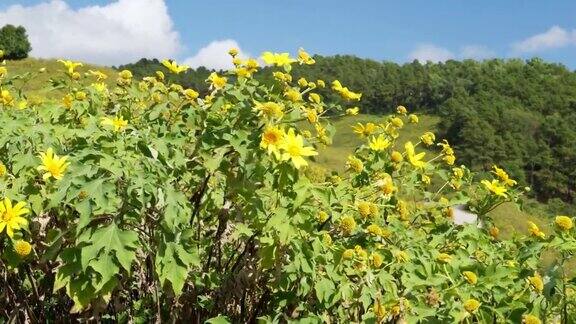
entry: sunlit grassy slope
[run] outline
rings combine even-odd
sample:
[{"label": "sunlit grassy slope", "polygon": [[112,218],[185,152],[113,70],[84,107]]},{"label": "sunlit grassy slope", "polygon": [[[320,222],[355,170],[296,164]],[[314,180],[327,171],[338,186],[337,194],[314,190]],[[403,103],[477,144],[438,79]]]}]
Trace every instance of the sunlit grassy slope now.
[{"label": "sunlit grassy slope", "polygon": [[[48,98],[56,98],[62,95],[62,91],[56,90],[49,90],[45,87],[50,84],[49,80],[63,78],[65,70],[64,66],[55,59],[46,59],[26,58],[28,59],[13,61],[7,60],[5,65],[8,70],[9,75],[20,75],[29,72],[37,72],[44,67],[46,72],[39,73],[34,77],[24,83],[20,79],[16,84],[29,96],[38,96]],[[76,69],[79,73],[83,74],[91,70],[98,70],[108,75],[108,78],[105,82],[111,85],[115,82],[117,72],[113,69],[109,67],[98,66],[90,64],[83,64],[85,65]],[[92,77],[86,79],[82,79],[81,83],[90,83],[96,80]]]},{"label": "sunlit grassy slope", "polygon": [[[336,134],[333,139],[333,145],[320,149],[316,162],[328,170],[343,171],[344,169],[347,156],[353,152],[355,147],[362,144],[365,141],[361,139],[353,132],[352,127],[358,123],[364,123],[371,122],[379,124],[385,122],[385,117],[372,115],[359,115],[357,116],[350,116],[332,121],[336,129]],[[406,123],[400,134],[401,135],[396,145],[403,146],[406,141],[410,140],[414,142],[419,141],[419,137],[426,131],[435,131],[440,118],[433,116],[421,116],[419,124],[410,124]]]}]

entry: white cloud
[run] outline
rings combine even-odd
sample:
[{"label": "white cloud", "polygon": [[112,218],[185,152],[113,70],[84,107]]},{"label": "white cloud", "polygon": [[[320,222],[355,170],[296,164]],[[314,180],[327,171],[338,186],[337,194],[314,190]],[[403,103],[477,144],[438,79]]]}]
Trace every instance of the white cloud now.
[{"label": "white cloud", "polygon": [[409,55],[409,60],[417,60],[423,63],[429,61],[437,63],[438,62],[443,62],[450,59],[454,59],[454,54],[447,49],[431,44],[422,44],[418,46]]},{"label": "white cloud", "polygon": [[231,48],[235,48],[239,50],[238,57],[242,59],[249,57],[247,53],[242,51],[241,47],[239,45],[235,40],[228,39],[226,40],[219,40],[213,41],[206,46],[202,48],[193,56],[184,60],[185,64],[193,68],[203,66],[209,69],[224,70],[233,69],[232,59],[228,53]]},{"label": "white cloud", "polygon": [[27,30],[33,49],[31,55],[36,57],[53,58],[66,58],[101,64],[118,64],[132,62],[143,57],[153,57],[164,58],[176,56],[181,48],[178,32],[174,30],[173,22],[169,14],[164,0],[119,0],[106,5],[85,7],[75,10],[62,0],[54,0],[30,6],[14,5],[0,12],[0,25],[6,24],[23,25]]},{"label": "white cloud", "polygon": [[524,53],[537,52],[549,49],[559,48],[571,45],[576,45],[576,30],[569,31],[558,26],[553,26],[545,32],[532,36],[522,41],[513,44],[512,47],[516,53]]},{"label": "white cloud", "polygon": [[471,59],[480,60],[485,59],[492,58],[496,56],[495,52],[484,46],[480,45],[468,45],[461,48],[459,56],[464,59]]}]

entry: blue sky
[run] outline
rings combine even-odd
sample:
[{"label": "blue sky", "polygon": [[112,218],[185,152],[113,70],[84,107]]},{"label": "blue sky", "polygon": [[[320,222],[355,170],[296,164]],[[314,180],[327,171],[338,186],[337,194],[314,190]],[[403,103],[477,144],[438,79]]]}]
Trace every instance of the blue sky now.
[{"label": "blue sky", "polygon": [[[166,12],[160,23],[173,24],[171,28],[164,27],[162,32],[173,33],[173,51],[159,51],[157,55],[170,55],[177,59],[212,64],[208,58],[199,55],[199,51],[212,43],[225,40],[240,47],[245,54],[258,55],[265,50],[295,52],[300,46],[311,52],[325,55],[350,54],[380,60],[390,60],[402,63],[414,59],[439,61],[449,59],[500,57],[541,57],[548,61],[559,62],[576,69],[576,1],[369,1],[306,1],[302,0],[260,1],[221,0],[217,1],[151,0],[120,0],[133,8],[142,7],[125,15],[137,16],[139,11],[146,12],[146,7],[165,6]],[[3,13],[16,4],[22,5],[24,11],[46,1],[32,0],[16,1],[4,0],[0,3],[0,23],[35,20]],[[65,4],[70,15],[61,15],[66,19],[90,6],[108,7],[119,1],[56,0]],[[134,49],[134,53],[128,53],[129,49],[118,49],[125,58],[137,57],[140,51],[144,57],[156,54],[142,45],[142,49]],[[101,60],[120,61],[120,56],[103,52]],[[92,27],[86,37],[102,38],[110,34],[100,35]],[[130,44],[132,36],[136,31],[128,29],[126,43]],[[42,28],[31,25],[30,31],[42,33]],[[151,46],[159,46],[161,40],[152,38]],[[54,53],[46,46],[49,55],[64,55],[69,52]],[[143,13],[147,18],[141,22],[154,25],[149,16]],[[218,50],[224,44],[215,43],[211,51]],[[111,11],[111,21],[122,18]],[[89,21],[91,16],[85,16],[78,24]],[[127,46],[119,38],[117,47]],[[213,56],[209,49],[204,55]],[[72,56],[81,54],[71,50]],[[139,37],[134,37],[135,45]],[[135,19],[135,25],[141,24]]]}]

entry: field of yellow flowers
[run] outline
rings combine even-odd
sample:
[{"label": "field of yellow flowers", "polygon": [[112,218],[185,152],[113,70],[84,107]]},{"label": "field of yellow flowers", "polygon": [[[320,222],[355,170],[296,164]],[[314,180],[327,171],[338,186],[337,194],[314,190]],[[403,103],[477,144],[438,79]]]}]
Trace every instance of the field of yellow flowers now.
[{"label": "field of yellow flowers", "polygon": [[[0,65],[0,322],[108,321],[145,323],[150,321],[313,323],[365,322],[386,323],[572,323],[576,321],[576,281],[565,276],[564,262],[576,253],[576,235],[571,216],[555,216],[553,234],[547,235],[530,222],[530,237],[502,240],[488,213],[503,203],[516,202],[525,191],[502,169],[494,165],[492,178],[480,181],[458,161],[450,144],[429,131],[401,146],[394,144],[402,131],[420,119],[400,105],[395,115],[355,126],[354,131],[364,142],[347,158],[346,171],[312,182],[304,172],[321,147],[331,143],[334,130],[329,119],[359,114],[362,95],[334,80],[292,80],[291,66],[315,64],[314,59],[302,49],[295,58],[286,53],[263,53],[261,60],[274,68],[274,85],[263,85],[251,77],[261,69],[257,59],[240,59],[234,49],[229,52],[236,69],[225,73],[212,73],[207,81],[212,91],[203,97],[196,90],[165,82],[165,73],[182,73],[188,67],[164,60],[164,70],[138,81],[129,70],[119,72],[112,83],[109,75],[97,70],[79,73],[80,63],[62,60],[61,79],[51,80],[44,91],[62,91],[62,98],[30,99],[22,87],[42,71],[15,75]],[[478,224],[454,225],[454,206],[464,204],[478,216]],[[542,252],[554,249],[559,256],[551,268],[540,267]],[[329,87],[341,96],[341,102],[327,102],[314,90]],[[443,184],[432,190],[432,181]]]}]

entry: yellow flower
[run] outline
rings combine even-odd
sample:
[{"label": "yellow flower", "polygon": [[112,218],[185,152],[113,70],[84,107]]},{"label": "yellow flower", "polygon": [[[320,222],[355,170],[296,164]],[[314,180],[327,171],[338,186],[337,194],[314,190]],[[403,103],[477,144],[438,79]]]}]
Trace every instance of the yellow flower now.
[{"label": "yellow flower", "polygon": [[268,51],[263,53],[261,57],[264,62],[269,65],[284,66],[288,66],[297,60],[290,58],[289,53],[276,53],[268,52]]},{"label": "yellow flower", "polygon": [[280,158],[280,154],[278,146],[283,141],[284,134],[282,130],[276,126],[267,126],[263,132],[260,147],[267,150],[269,154],[273,153],[278,160]]},{"label": "yellow flower", "polygon": [[444,263],[448,263],[452,260],[452,256],[448,254],[444,253],[440,253],[437,257],[436,259],[441,262]]},{"label": "yellow flower", "polygon": [[20,100],[19,102],[18,100],[17,107],[20,111],[21,110],[25,109],[28,105],[28,102],[25,100]]},{"label": "yellow flower", "polygon": [[489,233],[492,238],[497,239],[500,232],[500,230],[496,227],[494,226],[489,229]]},{"label": "yellow flower", "polygon": [[351,100],[360,100],[362,94],[358,93],[351,92],[347,87],[343,87],[340,82],[340,81],[336,80],[332,82],[332,89],[339,93],[344,99]]},{"label": "yellow flower", "polygon": [[567,231],[573,228],[573,222],[571,218],[567,216],[556,216],[555,221],[556,226],[557,226],[562,230]]},{"label": "yellow flower", "polygon": [[19,230],[24,226],[28,226],[28,221],[22,216],[30,212],[26,207],[25,209],[26,203],[24,202],[18,202],[13,207],[11,200],[6,197],[4,201],[0,201],[0,233],[2,233],[6,228],[6,232],[9,237],[12,238],[15,230]]},{"label": "yellow flower", "polygon": [[332,83],[332,89],[336,91],[341,91],[343,88],[339,80],[334,80]]},{"label": "yellow flower", "polygon": [[377,253],[373,252],[370,257],[371,263],[374,268],[380,268],[383,262],[383,259],[381,255]]},{"label": "yellow flower", "polygon": [[75,93],[75,98],[80,101],[85,100],[87,98],[87,94],[86,93],[82,91],[79,91]]},{"label": "yellow flower", "polygon": [[104,117],[102,118],[101,125],[106,126],[104,125],[112,126],[114,127],[114,131],[117,132],[121,131],[128,125],[128,121],[124,120],[122,116],[115,116],[114,118]]},{"label": "yellow flower", "polygon": [[351,155],[350,155],[347,160],[347,161],[346,165],[347,169],[353,170],[354,172],[359,173],[363,171],[364,166],[362,161],[356,157]]},{"label": "yellow flower", "polygon": [[452,169],[454,178],[458,179],[462,179],[464,176],[464,169],[460,167],[457,167]]},{"label": "yellow flower", "polygon": [[236,48],[231,48],[228,52],[229,55],[233,57],[237,56],[239,52],[240,51]]},{"label": "yellow flower", "polygon": [[304,78],[299,78],[297,82],[300,87],[306,87],[308,85],[308,81]]},{"label": "yellow flower", "polygon": [[321,101],[321,97],[316,93],[310,93],[308,98],[311,102],[319,104]]},{"label": "yellow flower", "polygon": [[52,148],[48,148],[46,152],[41,152],[40,155],[42,165],[37,168],[37,170],[46,172],[43,175],[43,179],[46,180],[52,177],[57,180],[62,179],[66,170],[70,163],[67,162],[68,156],[60,157],[54,153]]},{"label": "yellow flower", "polygon": [[384,135],[380,134],[377,138],[372,138],[369,142],[369,146],[371,150],[376,151],[382,151],[389,147],[391,143],[390,142]]},{"label": "yellow flower", "polygon": [[367,253],[360,245],[356,245],[354,249],[359,259],[364,260],[366,260],[368,258],[368,254]]},{"label": "yellow flower", "polygon": [[89,70],[88,73],[96,78],[98,82],[102,82],[103,80],[107,79],[108,76],[102,72],[101,71],[97,71]]},{"label": "yellow flower", "polygon": [[397,250],[393,252],[393,255],[397,262],[402,263],[406,262],[409,260],[409,256],[405,251]]},{"label": "yellow flower", "polygon": [[438,143],[437,145],[442,147],[442,153],[446,155],[454,155],[454,151],[453,150],[449,144],[447,140],[443,140],[443,142],[442,143]]},{"label": "yellow flower", "polygon": [[369,122],[364,125],[360,123],[356,123],[358,124],[354,126],[352,126],[353,131],[361,137],[366,137],[370,135],[376,131],[377,127],[374,123]]},{"label": "yellow flower", "polygon": [[415,153],[414,147],[411,141],[407,141],[409,142],[406,142],[405,147],[406,152],[409,162],[414,166],[418,168],[423,168],[426,166],[426,162],[421,160],[425,157],[425,153],[423,152],[416,154]]},{"label": "yellow flower", "polygon": [[327,219],[328,221],[329,215],[324,211],[319,211],[316,216],[316,220],[320,223],[324,223]]},{"label": "yellow flower", "polygon": [[365,201],[361,201],[356,204],[358,211],[362,217],[366,218],[370,216],[370,203]]},{"label": "yellow flower", "polygon": [[293,102],[297,102],[302,100],[302,97],[300,92],[292,88],[284,92],[284,96],[288,98],[288,100],[292,101]]},{"label": "yellow flower", "polygon": [[245,65],[248,70],[248,71],[252,73],[256,71],[259,66],[259,64],[257,60],[251,58],[246,61]]},{"label": "yellow flower", "polygon": [[324,80],[317,80],[317,82],[316,82],[318,86],[318,87],[323,88],[325,88],[326,85]]},{"label": "yellow flower", "polygon": [[464,277],[469,284],[475,285],[477,282],[477,277],[475,273],[470,271],[464,271],[463,274]]},{"label": "yellow flower", "polygon": [[122,70],[119,74],[120,78],[125,80],[129,80],[132,79],[133,75],[131,71],[127,70]]},{"label": "yellow flower", "polygon": [[400,219],[403,220],[407,220],[409,212],[408,204],[403,200],[398,200],[396,205],[396,209],[400,215]]},{"label": "yellow flower", "polygon": [[421,180],[424,184],[429,185],[431,183],[431,179],[428,175],[424,174],[421,175]]},{"label": "yellow flower", "polygon": [[407,118],[409,118],[409,122],[415,124],[417,124],[419,121],[419,119],[417,115],[413,114],[412,114]]},{"label": "yellow flower", "polygon": [[14,100],[12,95],[8,90],[4,90],[4,89],[0,91],[0,98],[2,103],[7,106],[12,106],[14,102]]},{"label": "yellow flower", "polygon": [[322,236],[322,243],[326,246],[328,246],[332,245],[332,240],[331,236],[327,233],[324,233]]},{"label": "yellow flower", "polygon": [[407,113],[407,108],[401,105],[397,107],[396,110],[398,114],[406,115]]},{"label": "yellow flower", "polygon": [[91,85],[97,92],[101,93],[105,93],[107,89],[107,85],[106,84],[102,82],[97,82],[99,83],[92,83]]},{"label": "yellow flower", "polygon": [[164,60],[161,62],[164,67],[165,67],[171,72],[175,74],[179,74],[189,69],[189,66],[183,65],[179,65],[174,61]]},{"label": "yellow flower", "polygon": [[58,62],[62,63],[68,69],[67,72],[69,75],[73,75],[75,71],[74,70],[78,67],[84,66],[83,65],[83,64],[79,62],[73,62],[69,60],[58,60]]},{"label": "yellow flower", "polygon": [[377,302],[374,303],[373,310],[374,315],[378,318],[377,319],[381,320],[385,318],[387,314],[387,312],[384,305],[377,301]]},{"label": "yellow flower", "polygon": [[300,64],[305,64],[310,65],[315,64],[315,61],[304,49],[300,48],[298,52],[298,60]]},{"label": "yellow flower", "polygon": [[502,169],[494,165],[493,167],[494,171],[491,171],[507,186],[513,186],[518,183],[514,180],[510,179],[508,174]]},{"label": "yellow flower", "polygon": [[541,231],[537,225],[533,222],[532,221],[528,221],[528,229],[531,235],[534,236],[544,239],[545,237],[545,233]]},{"label": "yellow flower", "polygon": [[422,142],[428,146],[433,145],[435,140],[435,135],[431,132],[425,132],[420,138]]},{"label": "yellow flower", "polygon": [[525,324],[541,324],[541,322],[539,318],[533,315],[529,314],[522,316],[522,323]]},{"label": "yellow flower", "polygon": [[352,107],[354,108],[349,108],[345,110],[346,115],[353,116],[354,116],[358,115],[359,111],[359,107]]},{"label": "yellow flower", "polygon": [[377,186],[379,187],[381,192],[385,195],[391,195],[396,189],[392,178],[390,175],[386,174],[386,176],[385,176],[377,182]]},{"label": "yellow flower", "polygon": [[209,77],[208,79],[211,83],[214,88],[217,89],[223,88],[226,84],[227,82],[227,78],[218,76],[218,74],[214,72],[212,72]]},{"label": "yellow flower", "polygon": [[5,165],[1,162],[0,163],[0,177],[2,177],[7,174],[7,169]]},{"label": "yellow flower", "polygon": [[70,109],[72,106],[74,100],[74,96],[71,95],[73,94],[66,94],[62,99],[62,104],[63,104],[65,108]]},{"label": "yellow flower", "polygon": [[239,67],[235,69],[235,73],[240,77],[244,77],[248,78],[251,77],[251,73],[246,68],[242,67]]},{"label": "yellow flower", "polygon": [[356,252],[352,249],[347,249],[343,252],[342,257],[342,258],[348,260],[353,258],[355,253]]},{"label": "yellow flower", "polygon": [[305,113],[306,115],[307,120],[311,123],[315,123],[318,122],[318,115],[315,109],[306,109]]},{"label": "yellow flower", "polygon": [[280,147],[284,152],[282,155],[282,160],[291,160],[294,166],[298,169],[302,166],[308,165],[308,163],[303,157],[309,156],[313,156],[318,154],[313,147],[308,147],[304,146],[303,137],[300,135],[295,134],[294,129],[289,129],[287,134],[283,138],[281,142]]},{"label": "yellow flower", "polygon": [[464,305],[464,309],[468,312],[472,314],[473,313],[480,307],[481,303],[478,301],[474,299],[469,299],[465,301],[463,305]]},{"label": "yellow flower", "polygon": [[30,253],[32,249],[31,244],[23,240],[19,240],[14,243],[14,249],[19,256],[24,257],[28,256]]},{"label": "yellow flower", "polygon": [[284,111],[284,106],[281,104],[274,102],[269,102],[263,103],[255,102],[255,106],[253,110],[258,111],[258,115],[263,115],[270,119],[275,118],[279,119],[283,117]]},{"label": "yellow flower", "polygon": [[367,233],[368,233],[374,236],[379,236],[382,234],[382,230],[380,226],[376,224],[370,224],[366,229]]},{"label": "yellow flower", "polygon": [[399,163],[403,161],[403,157],[401,153],[397,151],[393,151],[391,154],[391,160],[396,163]]},{"label": "yellow flower", "polygon": [[528,281],[532,288],[538,293],[542,293],[544,288],[544,284],[541,276],[536,272],[533,277],[528,277]]},{"label": "yellow flower", "polygon": [[0,78],[1,78],[5,77],[8,73],[8,69],[7,71],[6,67],[2,66],[0,66]]},{"label": "yellow flower", "polygon": [[192,89],[187,89],[183,92],[187,99],[191,101],[195,100],[199,97],[199,93],[196,91]]},{"label": "yellow flower", "polygon": [[344,216],[340,221],[339,225],[339,229],[343,232],[344,235],[350,235],[356,228],[356,223],[354,219],[350,216]]},{"label": "yellow flower", "polygon": [[505,198],[507,197],[506,193],[507,189],[503,186],[496,180],[495,179],[490,182],[487,180],[482,180],[481,182],[489,191],[498,196],[504,197]]},{"label": "yellow flower", "polygon": [[444,156],[443,160],[445,161],[447,165],[454,165],[455,161],[455,159],[456,159],[454,155],[448,155]]},{"label": "yellow flower", "polygon": [[345,87],[339,92],[342,97],[347,100],[360,100],[362,95],[361,93],[356,93],[351,91],[346,87]]},{"label": "yellow flower", "polygon": [[404,124],[402,120],[401,119],[397,117],[392,117],[390,121],[394,127],[398,128],[402,128]]}]

